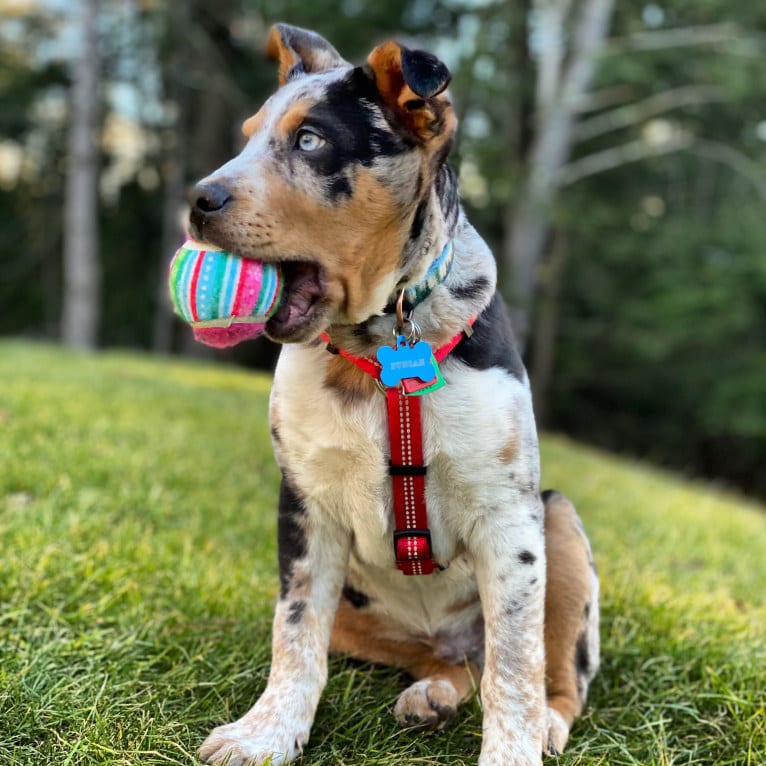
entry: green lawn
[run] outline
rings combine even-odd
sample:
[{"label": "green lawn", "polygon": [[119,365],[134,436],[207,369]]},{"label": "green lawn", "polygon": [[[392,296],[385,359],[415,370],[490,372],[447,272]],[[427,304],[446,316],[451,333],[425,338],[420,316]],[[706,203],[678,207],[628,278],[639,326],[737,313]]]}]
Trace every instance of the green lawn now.
[{"label": "green lawn", "polygon": [[[0,348],[0,765],[57,764],[194,764],[194,751],[211,727],[243,713],[262,690],[268,672],[270,615],[277,591],[274,511],[278,473],[270,453],[266,416],[269,378],[234,370],[121,353],[87,357],[50,347],[4,341]],[[572,496],[589,530],[601,574],[603,599],[602,670],[594,684],[588,712],[575,728],[570,751],[548,764],[752,764],[766,764],[766,601],[766,513],[735,496],[604,455],[556,437],[542,439],[544,482]],[[398,731],[390,711],[403,682],[396,672],[335,659],[304,761],[313,764],[474,764],[480,747],[479,701],[468,704],[447,734],[420,736]]]}]

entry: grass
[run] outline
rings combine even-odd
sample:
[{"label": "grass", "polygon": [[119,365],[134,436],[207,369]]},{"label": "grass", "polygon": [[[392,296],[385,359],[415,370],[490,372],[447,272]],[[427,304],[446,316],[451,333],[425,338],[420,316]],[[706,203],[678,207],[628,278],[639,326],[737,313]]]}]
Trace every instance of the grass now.
[{"label": "grass", "polygon": [[[270,453],[266,416],[269,381],[265,376],[122,353],[88,357],[45,346],[6,342],[0,345],[0,764],[11,766],[118,764],[194,764],[194,751],[211,727],[243,713],[263,689],[268,671],[271,609],[277,593],[274,508],[278,473]],[[731,495],[595,452],[559,438],[543,438],[544,484],[565,490],[576,502],[590,532],[603,582],[603,666],[567,753],[547,763],[596,766],[701,764],[762,766],[766,761],[765,654],[766,520],[763,509]],[[466,705],[453,729],[439,736],[416,736],[398,731],[390,711],[403,682],[398,673],[336,658],[304,761],[313,764],[474,764],[480,747],[481,716],[478,700]]]}]

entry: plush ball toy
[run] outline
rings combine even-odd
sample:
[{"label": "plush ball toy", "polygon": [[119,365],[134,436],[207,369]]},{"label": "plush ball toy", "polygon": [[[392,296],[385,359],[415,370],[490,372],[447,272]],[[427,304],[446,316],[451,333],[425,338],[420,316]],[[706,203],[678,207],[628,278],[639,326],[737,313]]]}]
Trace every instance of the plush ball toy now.
[{"label": "plush ball toy", "polygon": [[170,292],[176,313],[191,325],[196,340],[218,348],[228,347],[258,336],[263,332],[266,322],[274,313],[279,305],[282,289],[282,275],[279,265],[240,257],[204,243],[187,240],[177,251],[171,263],[169,279]]}]

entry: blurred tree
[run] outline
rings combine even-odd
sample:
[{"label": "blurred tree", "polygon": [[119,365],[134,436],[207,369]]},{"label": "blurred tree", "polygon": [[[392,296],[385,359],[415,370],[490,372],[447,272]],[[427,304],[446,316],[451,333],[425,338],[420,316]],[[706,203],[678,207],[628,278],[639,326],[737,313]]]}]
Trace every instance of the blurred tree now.
[{"label": "blurred tree", "polygon": [[[539,420],[613,449],[631,450],[690,470],[727,476],[744,486],[766,494],[757,466],[766,456],[766,429],[762,409],[765,347],[762,256],[766,222],[762,213],[765,176],[766,116],[763,112],[765,11],[762,5],[711,0],[701,5],[675,1],[616,5],[612,18],[613,36],[592,59],[592,85],[562,105],[569,138],[555,147],[545,139],[545,106],[574,64],[578,35],[570,16],[586,4],[540,1],[527,14],[510,12],[501,2],[466,7],[460,25],[472,42],[458,63],[453,87],[464,112],[460,148],[462,188],[472,217],[505,258],[500,264],[504,291],[512,299],[520,288],[533,310],[528,358]],[[521,276],[514,257],[513,241],[527,260]],[[719,261],[719,274],[700,266],[709,257]],[[544,192],[532,206],[537,181]],[[646,251],[650,234],[657,257]]]},{"label": "blurred tree", "polygon": [[65,68],[57,60],[36,58],[35,51],[55,34],[57,15],[14,15],[12,9],[4,10],[0,18],[0,191],[0,331],[7,333],[31,332],[57,334],[60,321],[60,217],[63,177],[58,162],[65,144],[63,95],[67,77]]},{"label": "blurred tree", "polygon": [[66,344],[85,349],[95,349],[98,339],[101,298],[100,293],[101,271],[98,243],[98,209],[100,110],[101,91],[100,54],[98,47],[98,0],[80,0],[75,13],[75,30],[79,39],[72,65],[72,89],[70,104],[67,181],[65,198],[64,259],[64,280],[62,298],[62,338]]},{"label": "blurred tree", "polygon": [[[613,7],[613,0],[535,0],[534,5],[536,31],[538,40],[534,138],[527,157],[525,178],[506,222],[502,256],[512,277],[510,289],[513,322],[520,346],[524,350],[530,330],[530,313],[534,302],[541,263],[545,254],[550,232],[550,210],[556,196],[562,169],[569,159],[574,141],[578,105],[589,91],[595,72],[597,57],[607,35]],[[568,46],[565,37],[574,17],[574,33]]]},{"label": "blurred tree", "polygon": [[[576,130],[577,144],[560,180],[564,192],[555,210],[555,223],[566,236],[566,259],[557,267],[561,312],[556,337],[556,365],[547,379],[549,424],[612,449],[629,450],[693,472],[722,476],[752,491],[766,494],[766,482],[759,467],[766,455],[766,422],[762,405],[766,375],[766,309],[763,270],[766,224],[762,211],[766,197],[766,143],[758,138],[766,93],[763,60],[766,11],[762,6],[711,0],[702,6],[680,3],[619,8],[615,15],[615,31],[598,71],[595,94],[623,93],[617,104],[591,110]],[[739,22],[719,23],[726,16]]]}]

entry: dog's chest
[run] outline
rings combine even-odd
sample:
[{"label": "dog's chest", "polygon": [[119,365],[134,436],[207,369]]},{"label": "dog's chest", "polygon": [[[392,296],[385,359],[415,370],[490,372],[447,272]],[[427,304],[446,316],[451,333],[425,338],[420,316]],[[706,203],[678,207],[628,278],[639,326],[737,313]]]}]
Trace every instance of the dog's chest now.
[{"label": "dog's chest", "polygon": [[[310,513],[328,514],[353,534],[353,552],[356,558],[374,567],[391,568],[393,555],[392,538],[394,519],[390,478],[388,474],[389,442],[385,400],[383,395],[349,403],[321,386],[321,370],[327,355],[323,349],[286,348],[279,361],[272,398],[272,421],[278,425],[274,447],[281,465],[288,470]],[[519,444],[518,426],[514,416],[514,397],[519,395],[511,378],[502,369],[475,371],[458,364],[443,366],[447,386],[422,398],[423,449],[428,471],[426,483],[426,502],[435,556],[440,563],[448,563],[461,551],[476,508],[491,508],[499,485],[509,483],[511,473],[502,458],[509,444]]]}]

